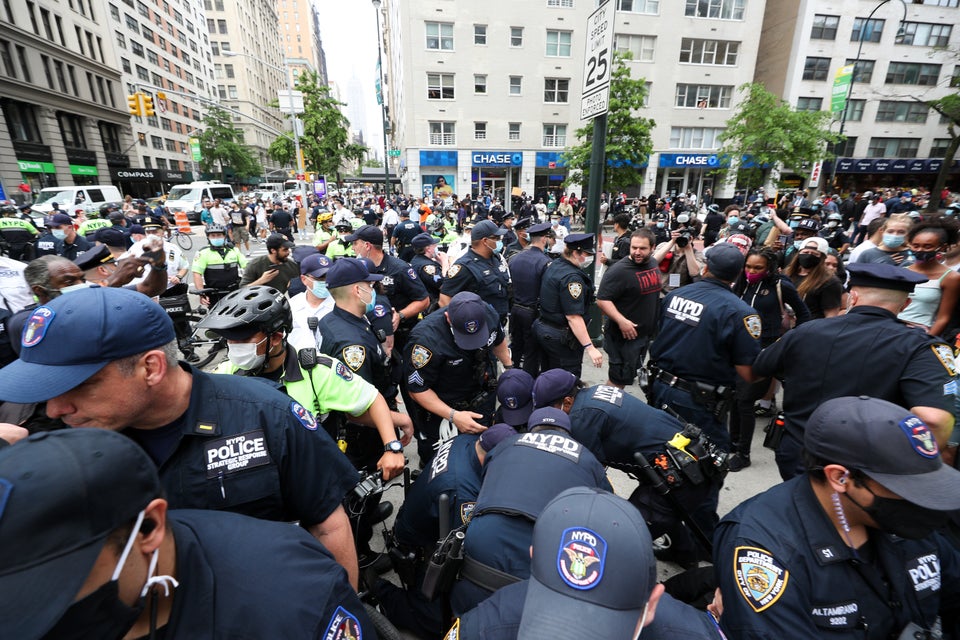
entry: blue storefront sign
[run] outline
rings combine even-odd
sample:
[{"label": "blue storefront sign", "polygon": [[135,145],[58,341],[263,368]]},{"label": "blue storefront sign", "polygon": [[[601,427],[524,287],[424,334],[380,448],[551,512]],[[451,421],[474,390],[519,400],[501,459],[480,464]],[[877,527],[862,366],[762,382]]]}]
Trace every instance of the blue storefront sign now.
[{"label": "blue storefront sign", "polygon": [[487,167],[520,167],[523,163],[523,155],[521,152],[501,151],[473,151],[471,154],[471,162],[472,166]]},{"label": "blue storefront sign", "polygon": [[716,154],[679,154],[661,153],[659,156],[659,166],[666,168],[685,168],[689,167],[698,168],[718,168],[727,164]]},{"label": "blue storefront sign", "polygon": [[836,173],[938,173],[944,160],[940,158],[912,159],[891,158],[838,158]]},{"label": "blue storefront sign", "polygon": [[458,166],[457,151],[428,151],[420,150],[420,167],[454,167]]},{"label": "blue storefront sign", "polygon": [[535,166],[539,168],[560,168],[565,166],[562,157],[562,153],[558,152],[536,152]]}]

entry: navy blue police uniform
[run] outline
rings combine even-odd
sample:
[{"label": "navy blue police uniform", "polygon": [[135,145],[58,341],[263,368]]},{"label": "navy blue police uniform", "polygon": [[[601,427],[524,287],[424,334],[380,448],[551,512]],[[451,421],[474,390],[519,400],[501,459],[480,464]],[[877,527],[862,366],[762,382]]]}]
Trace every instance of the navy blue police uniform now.
[{"label": "navy blue police uniform", "polygon": [[[413,302],[428,298],[427,290],[415,271],[410,264],[394,256],[384,254],[381,263],[370,268],[370,273],[384,275],[383,280],[379,283],[383,293],[389,299],[393,309],[400,311]],[[411,318],[402,318],[399,325],[394,333],[395,339],[395,348],[402,352],[410,331],[417,322],[417,317]]]},{"label": "navy blue police uniform", "polygon": [[532,543],[533,527],[537,517],[548,502],[568,487],[584,486],[611,489],[603,467],[593,454],[562,428],[551,425],[536,426],[536,414],[531,417],[532,431],[505,439],[487,454],[484,464],[482,486],[466,533],[464,566],[451,594],[451,604],[455,613],[462,613],[472,608],[498,588],[530,576],[529,548]]},{"label": "navy blue police uniform", "polygon": [[[410,334],[403,358],[403,384],[408,393],[418,393],[431,390],[443,401],[456,410],[468,410],[483,414],[483,418],[477,421],[488,426],[492,423],[496,400],[493,384],[496,377],[492,348],[504,341],[504,333],[495,310],[487,304],[485,311],[486,322],[490,332],[486,347],[466,352],[457,346],[445,314],[441,312],[430,314],[416,325]],[[433,457],[440,435],[441,418],[415,405],[413,418],[421,461],[425,463]]]},{"label": "navy blue police uniform", "polygon": [[34,242],[34,253],[35,257],[40,257],[48,255],[61,255],[63,245],[63,241],[54,237],[51,232],[47,232],[37,238]]},{"label": "navy blue police uniform", "polygon": [[[510,314],[511,352],[515,359],[515,364],[535,377],[539,374],[540,368],[539,350],[534,330],[534,323],[539,314],[540,294],[543,276],[552,261],[543,250],[535,246],[529,246],[512,257],[509,268],[514,287],[514,299]],[[551,228],[549,222],[531,226],[528,231],[532,236],[547,233]]]},{"label": "navy blue police uniform", "polygon": [[[427,290],[432,306],[438,301],[443,280],[443,274],[442,265],[437,261],[429,258],[422,253],[416,253],[410,261],[411,266]],[[415,250],[424,248],[432,244],[438,244],[437,239],[426,233],[421,233],[414,237],[412,244]]]},{"label": "navy blue police uniform", "polygon": [[404,218],[393,228],[393,236],[398,257],[403,260],[409,260],[413,257],[412,239],[424,230],[419,225],[408,218]]},{"label": "navy blue police uniform", "polygon": [[[580,377],[582,370],[583,352],[587,344],[580,344],[570,329],[567,316],[572,315],[582,316],[586,324],[589,310],[595,303],[594,287],[591,279],[584,271],[567,259],[563,258],[553,261],[544,272],[540,289],[540,315],[534,326],[539,346],[542,369],[562,368]],[[593,251],[593,234],[571,234],[565,238],[566,247],[580,250]]]},{"label": "navy blue police uniform", "polygon": [[451,297],[462,291],[472,291],[478,295],[495,309],[498,315],[498,322],[505,324],[509,311],[510,274],[505,261],[498,254],[493,253],[490,258],[485,258],[477,253],[471,248],[450,267],[441,288],[441,293]]}]

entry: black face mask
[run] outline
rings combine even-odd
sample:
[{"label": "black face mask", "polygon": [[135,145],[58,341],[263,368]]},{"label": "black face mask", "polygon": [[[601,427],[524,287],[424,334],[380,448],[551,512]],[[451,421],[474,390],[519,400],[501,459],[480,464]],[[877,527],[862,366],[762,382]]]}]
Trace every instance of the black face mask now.
[{"label": "black face mask", "polygon": [[864,483],[864,488],[874,496],[873,504],[869,506],[860,505],[847,493],[847,497],[873,519],[881,530],[905,539],[915,540],[924,538],[947,523],[947,513],[942,511],[936,511],[919,506],[905,500],[878,496]]},{"label": "black face mask", "polygon": [[105,584],[89,595],[71,605],[51,630],[43,636],[43,640],[62,640],[92,638],[107,640],[121,639],[134,624],[145,607],[145,598],[140,598],[133,608],[119,600],[117,580],[113,580]]},{"label": "black face mask", "polygon": [[935,260],[939,251],[933,250],[931,251],[914,251],[913,253],[914,257],[917,262],[927,262]]},{"label": "black face mask", "polygon": [[805,269],[812,269],[816,267],[821,261],[821,257],[811,254],[798,254],[798,262],[799,266]]}]

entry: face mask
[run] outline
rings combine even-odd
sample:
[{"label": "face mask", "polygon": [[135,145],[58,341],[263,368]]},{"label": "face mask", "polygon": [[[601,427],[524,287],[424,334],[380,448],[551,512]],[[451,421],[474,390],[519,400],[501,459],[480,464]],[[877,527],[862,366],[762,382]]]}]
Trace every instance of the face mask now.
[{"label": "face mask", "polygon": [[821,261],[821,257],[816,255],[810,254],[800,254],[798,257],[798,262],[799,266],[805,269],[811,269],[816,267]]},{"label": "face mask", "polygon": [[828,221],[827,223],[827,227],[829,228],[833,228],[837,227],[838,223],[835,221]]},{"label": "face mask", "polygon": [[917,262],[928,262],[936,260],[938,253],[935,249],[931,251],[914,251],[913,254],[914,257]]},{"label": "face mask", "polygon": [[793,247],[798,250],[802,248],[804,241],[805,240],[795,240],[793,243]]},{"label": "face mask", "polygon": [[216,247],[220,247],[224,246],[225,242],[225,238],[210,238],[210,242],[211,246]]},{"label": "face mask", "polygon": [[768,272],[764,271],[763,272],[753,273],[745,273],[745,276],[748,283],[752,285],[756,284],[762,281],[766,276]]},{"label": "face mask", "polygon": [[75,291],[91,287],[93,285],[87,282],[81,282],[76,284],[65,287],[59,288],[59,294],[64,294]]},{"label": "face mask", "polygon": [[376,298],[375,294],[371,291],[371,299],[368,301],[363,301],[362,297],[360,298],[365,304],[364,314],[370,313],[374,311],[375,307],[375,298]]},{"label": "face mask", "polygon": [[497,240],[496,243],[494,250],[493,248],[494,253],[498,253],[502,251],[503,247],[503,243],[501,240]]},{"label": "face mask", "polygon": [[583,261],[581,264],[581,268],[585,269],[592,265],[594,261],[594,256],[592,255],[588,255]]},{"label": "face mask", "polygon": [[265,361],[266,355],[257,353],[259,345],[268,339],[266,338],[256,343],[228,343],[228,357],[229,361],[242,370],[250,371],[259,369]]},{"label": "face mask", "polygon": [[52,232],[53,237],[59,240],[64,240],[66,236],[66,232],[64,230],[58,229],[54,229],[50,232]]},{"label": "face mask", "polygon": [[737,224],[740,222],[740,218],[736,216],[730,216],[727,221],[729,226],[732,226]]},{"label": "face mask", "polygon": [[889,248],[897,248],[901,246],[905,241],[905,237],[900,235],[887,234],[883,234],[882,239],[882,243]]},{"label": "face mask", "polygon": [[665,227],[665,223],[663,222],[657,222],[656,224],[657,228],[663,228]]},{"label": "face mask", "polygon": [[318,298],[322,299],[326,299],[329,295],[329,291],[326,283],[319,281],[315,281],[311,288],[311,293]]},{"label": "face mask", "polygon": [[790,228],[795,229],[798,227],[799,221],[794,220],[790,220],[789,223]]},{"label": "face mask", "polygon": [[904,500],[878,496],[865,485],[864,486],[874,497],[873,505],[867,506],[860,505],[847,493],[847,497],[871,517],[881,530],[905,539],[915,540],[927,537],[935,530],[947,523],[947,513],[924,508]]}]

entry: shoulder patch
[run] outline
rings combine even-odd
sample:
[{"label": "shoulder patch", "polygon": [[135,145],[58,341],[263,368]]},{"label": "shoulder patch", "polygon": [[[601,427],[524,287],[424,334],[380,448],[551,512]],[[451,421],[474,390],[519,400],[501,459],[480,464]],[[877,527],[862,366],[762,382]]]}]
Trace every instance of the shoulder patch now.
[{"label": "shoulder patch", "polygon": [[343,607],[338,606],[331,619],[323,636],[323,640],[362,640],[363,635],[361,627],[357,618]]},{"label": "shoulder patch", "polygon": [[469,523],[473,512],[475,508],[476,502],[465,502],[460,506],[460,511],[461,521],[464,525]]},{"label": "shoulder patch", "polygon": [[453,264],[449,269],[447,275],[448,278],[453,278],[457,276],[460,272],[463,266],[459,264]]},{"label": "shoulder patch", "polygon": [[428,364],[432,357],[432,352],[425,347],[419,344],[415,344],[411,352],[411,361],[415,368],[418,369],[422,368]]},{"label": "shoulder patch", "polygon": [[581,527],[574,527],[565,530],[562,534],[557,560],[557,566],[559,575],[568,586],[578,590],[588,590],[598,586],[603,576],[607,550],[607,545],[604,539],[594,531]]},{"label": "shoulder patch", "polygon": [[[951,377],[955,377],[958,373],[952,348],[948,344],[939,344],[931,345],[931,349]],[[23,346],[27,346],[25,342]]]},{"label": "shoulder patch", "polygon": [[753,314],[743,318],[744,325],[748,333],[755,339],[759,339],[761,335],[762,324],[759,315]]},{"label": "shoulder patch", "polygon": [[374,308],[373,313],[375,317],[380,318],[384,317],[387,313],[387,309],[386,305],[380,304],[376,304]]},{"label": "shoulder patch", "polygon": [[740,594],[755,612],[759,613],[775,604],[788,586],[789,572],[765,549],[740,545],[734,550],[733,569]]},{"label": "shoulder patch", "polygon": [[920,455],[926,458],[934,458],[939,454],[939,450],[936,440],[926,424],[920,418],[911,415],[900,421],[899,426],[906,436],[914,450]]},{"label": "shoulder patch", "polygon": [[617,387],[605,385],[598,385],[595,389],[592,398],[597,400],[604,401],[621,407],[623,399],[623,391]]},{"label": "shoulder patch", "polygon": [[27,321],[23,329],[21,336],[21,343],[24,348],[35,346],[41,342],[51,322],[56,314],[53,310],[46,306],[40,306],[35,309]]},{"label": "shoulder patch", "polygon": [[436,267],[433,265],[427,265],[423,267],[423,271],[431,276],[436,274]]},{"label": "shoulder patch", "polygon": [[444,636],[444,640],[459,640],[460,619],[458,617],[452,626]]},{"label": "shoulder patch", "polygon": [[570,282],[567,286],[567,290],[571,297],[575,299],[579,299],[583,292],[583,285],[579,282]]},{"label": "shoulder patch", "polygon": [[411,280],[416,280],[417,276],[415,271],[413,268],[409,268],[408,270],[407,268],[407,274]]},{"label": "shoulder patch", "polygon": [[342,349],[343,362],[355,372],[359,370],[365,361],[366,357],[366,348],[361,345],[351,345]]},{"label": "shoulder patch", "polygon": [[311,413],[299,403],[294,400],[291,404],[291,411],[300,423],[307,429],[314,432],[317,428],[317,422]]},{"label": "shoulder patch", "polygon": [[351,381],[353,378],[353,373],[341,362],[337,361],[334,368],[336,375],[347,381]]}]

